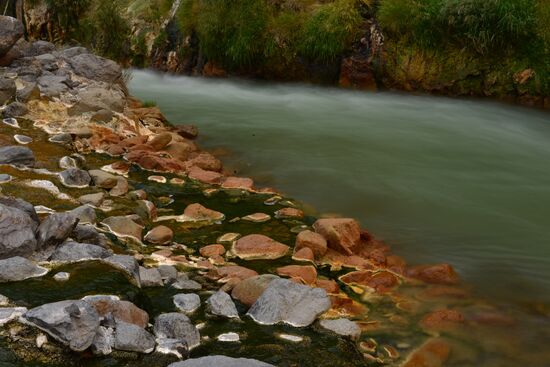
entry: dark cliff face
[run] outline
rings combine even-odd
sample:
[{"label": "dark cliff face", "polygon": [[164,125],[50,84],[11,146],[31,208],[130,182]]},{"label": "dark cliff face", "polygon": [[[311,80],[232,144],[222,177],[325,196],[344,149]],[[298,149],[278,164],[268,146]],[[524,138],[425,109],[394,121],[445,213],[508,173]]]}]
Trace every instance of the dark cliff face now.
[{"label": "dark cliff face", "polygon": [[[428,11],[423,0],[411,7],[400,0],[365,1],[361,0],[303,1],[299,3],[285,0],[266,2],[262,0],[242,1],[215,6],[201,0],[155,0],[147,2],[135,0],[117,9],[119,23],[123,21],[129,25],[120,29],[128,34],[119,35],[120,49],[132,47],[119,55],[107,55],[138,67],[150,66],[160,70],[183,74],[220,77],[230,75],[281,81],[304,81],[367,90],[388,89],[457,96],[491,97],[539,107],[550,107],[550,78],[544,55],[548,54],[548,37],[540,28],[550,11],[550,7],[537,0],[521,0],[521,4],[514,2],[506,14],[510,18],[533,18],[530,23],[525,20],[517,34],[498,29],[498,21],[493,28],[479,30],[480,34],[495,31],[491,39],[500,37],[508,41],[504,44],[484,44],[477,35],[466,31],[480,28],[468,23],[464,32],[462,23],[450,25],[449,20],[435,17],[433,9]],[[30,37],[55,41],[61,33],[55,15],[43,0],[29,2],[17,1],[24,9],[27,31]],[[86,34],[101,33],[101,29],[111,23],[98,24],[94,14],[104,0],[89,0],[87,11],[82,12],[70,33],[70,42],[79,42],[101,50],[101,40]],[[474,18],[497,12],[488,5],[477,9]],[[467,11],[448,7],[434,12],[438,14],[449,12],[449,19],[456,19],[453,12]],[[448,27],[451,33],[442,33],[437,30]],[[499,18],[489,17],[482,21],[486,23]],[[12,0],[9,9],[15,9],[17,4]],[[411,28],[416,21],[419,28]]]}]

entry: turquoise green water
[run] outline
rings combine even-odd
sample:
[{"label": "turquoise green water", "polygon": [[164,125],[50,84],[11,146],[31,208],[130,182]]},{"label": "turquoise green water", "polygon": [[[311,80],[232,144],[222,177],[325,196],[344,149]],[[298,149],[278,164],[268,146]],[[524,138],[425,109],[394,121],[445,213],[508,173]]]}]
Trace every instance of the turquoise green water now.
[{"label": "turquoise green water", "polygon": [[231,154],[224,157],[226,165],[241,175],[249,175],[259,183],[275,187],[323,212],[337,213],[358,218],[366,228],[392,245],[396,252],[412,262],[451,262],[466,280],[474,284],[479,292],[492,297],[517,302],[549,301],[550,297],[550,113],[483,101],[470,101],[383,93],[373,94],[305,86],[257,84],[253,83],[168,76],[135,70],[129,88],[133,94],[145,100],[154,100],[172,123],[195,123],[201,131],[200,143],[209,149],[222,148]]}]

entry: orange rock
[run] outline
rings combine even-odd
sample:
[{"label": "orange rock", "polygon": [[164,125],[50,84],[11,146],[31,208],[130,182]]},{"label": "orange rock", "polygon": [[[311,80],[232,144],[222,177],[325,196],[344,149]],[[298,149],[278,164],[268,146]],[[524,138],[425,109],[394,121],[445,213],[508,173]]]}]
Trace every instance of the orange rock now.
[{"label": "orange rock", "polygon": [[336,268],[343,267],[353,268],[361,270],[374,269],[374,265],[368,260],[356,255],[349,256],[341,254],[332,249],[328,249],[326,253],[319,261],[320,263],[325,264],[329,264]]},{"label": "orange rock", "polygon": [[309,261],[314,262],[314,254],[312,250],[309,248],[305,247],[293,253],[292,259],[298,261]]},{"label": "orange rock", "polygon": [[212,256],[208,259],[210,260],[212,264],[217,265],[223,265],[225,264],[225,260],[222,256],[218,255],[213,255],[215,256]]},{"label": "orange rock", "polygon": [[261,275],[248,278],[238,283],[233,289],[231,294],[233,298],[237,300],[243,304],[249,307],[253,305],[256,301],[263,293],[268,286],[271,281],[278,278],[277,276],[269,274],[265,274]]},{"label": "orange rock", "polygon": [[317,273],[315,266],[306,266],[290,265],[282,267],[276,269],[277,275],[285,276],[293,278],[297,278],[303,281],[304,284],[312,285],[316,283]]},{"label": "orange rock", "polygon": [[252,189],[254,184],[252,179],[248,178],[232,177],[228,177],[223,181],[222,186],[222,188],[227,189],[235,189],[250,190]]},{"label": "orange rock", "polygon": [[337,294],[341,291],[337,283],[333,280],[321,279],[317,279],[316,281],[316,285],[317,287],[325,289],[329,294]]},{"label": "orange rock", "polygon": [[266,236],[258,234],[253,234],[240,238],[233,246],[233,253],[240,258],[245,260],[264,259],[276,259],[285,256],[289,249],[289,247]]},{"label": "orange rock", "polygon": [[428,340],[421,346],[410,354],[402,366],[405,367],[442,367],[449,357],[451,349],[448,343],[439,338],[434,338]]},{"label": "orange rock", "polygon": [[212,269],[208,273],[208,278],[216,280],[220,282],[226,282],[230,280],[236,278],[242,280],[259,275],[256,271],[240,266],[235,265],[220,267]]},{"label": "orange rock", "polygon": [[348,218],[330,218],[328,219],[318,219],[313,225],[313,227],[317,233],[321,234],[327,241],[329,247],[344,254],[352,255],[355,249],[360,244],[360,226],[356,220]]},{"label": "orange rock", "polygon": [[188,159],[192,153],[197,151],[198,149],[194,143],[185,141],[179,142],[172,142],[161,151],[168,153],[172,158],[184,161]]},{"label": "orange rock", "polygon": [[454,270],[452,266],[448,264],[440,264],[436,265],[425,265],[413,267],[407,270],[407,276],[418,279],[428,283],[441,284],[446,284],[451,285],[458,284],[460,281],[458,274]]},{"label": "orange rock", "polygon": [[155,151],[158,151],[162,149],[168,145],[172,140],[172,134],[168,132],[164,132],[156,135],[149,141],[148,140],[147,145],[151,146]]},{"label": "orange rock", "polygon": [[204,170],[218,172],[222,171],[222,165],[220,161],[211,154],[206,152],[202,152],[197,154],[191,154],[191,159],[188,159],[185,163],[187,167],[198,167]]},{"label": "orange rock", "polygon": [[217,255],[219,256],[224,254],[226,250],[224,246],[219,244],[215,244],[211,245],[205,246],[200,249],[200,254],[203,256],[208,257],[212,257]]},{"label": "orange rock", "polygon": [[217,184],[221,182],[223,175],[217,172],[209,171],[200,168],[195,166],[188,168],[188,176],[192,179],[202,182],[212,184]]},{"label": "orange rock", "polygon": [[299,233],[296,238],[296,242],[294,251],[297,252],[304,248],[308,248],[312,250],[315,257],[320,257],[324,255],[327,251],[327,242],[324,237],[317,233],[307,230],[306,230]]},{"label": "orange rock", "polygon": [[91,305],[92,304],[100,316],[104,317],[110,314],[116,319],[129,323],[137,325],[143,328],[147,327],[149,319],[148,313],[139,308],[132,303],[127,301],[118,301],[105,298],[101,298],[97,299],[92,299],[88,301]]},{"label": "orange rock", "polygon": [[464,322],[464,316],[459,312],[455,310],[448,309],[444,309],[440,310],[437,310],[423,317],[419,324],[424,328],[429,329],[433,329],[437,330],[444,329],[455,326],[460,323]]},{"label": "orange rock", "polygon": [[328,317],[351,317],[360,316],[366,314],[368,310],[365,306],[358,302],[353,300],[344,293],[341,293],[337,295],[329,295],[332,305],[331,309],[327,315],[324,316]]},{"label": "orange rock", "polygon": [[224,214],[210,209],[206,208],[200,204],[195,203],[187,206],[184,211],[184,215],[197,221],[216,221],[223,220],[225,216]]},{"label": "orange rock", "polygon": [[286,207],[288,208],[283,208],[275,212],[276,217],[279,218],[293,218],[300,219],[304,217],[304,212],[301,210],[294,208]]},{"label": "orange rock", "polygon": [[386,257],[386,267],[390,270],[398,274],[403,275],[405,274],[406,268],[406,263],[404,259],[398,256],[394,255],[390,255]]},{"label": "orange rock", "polygon": [[357,271],[346,274],[339,278],[341,281],[347,284],[355,284],[368,287],[373,289],[381,293],[386,292],[397,286],[399,284],[399,280],[396,275],[386,271],[379,271],[377,272],[369,270],[365,270],[361,271]]}]

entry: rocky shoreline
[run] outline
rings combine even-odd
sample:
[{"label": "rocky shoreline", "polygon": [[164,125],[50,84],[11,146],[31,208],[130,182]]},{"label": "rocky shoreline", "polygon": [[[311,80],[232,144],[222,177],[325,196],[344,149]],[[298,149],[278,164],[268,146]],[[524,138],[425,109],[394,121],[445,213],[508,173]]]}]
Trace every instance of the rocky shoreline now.
[{"label": "rocky shoreline", "polygon": [[[315,218],[304,213],[299,204],[268,188],[256,188],[252,179],[226,174],[220,161],[193,142],[198,132],[193,125],[170,125],[157,107],[147,107],[127,94],[124,71],[114,62],[94,55],[82,47],[59,49],[44,40],[30,43],[23,39],[23,26],[12,18],[0,17],[0,58],[10,57],[10,64],[0,69],[0,103],[3,119],[0,128],[0,267],[0,337],[19,361],[57,365],[83,365],[108,356],[119,363],[182,367],[186,366],[363,365],[441,366],[452,357],[454,348],[482,326],[510,327],[514,320],[494,306],[473,299],[450,264],[411,266],[349,218]],[[314,345],[316,353],[300,364],[292,363],[280,345]],[[263,334],[271,342],[258,345],[254,336]],[[330,352],[316,343],[317,338],[332,345]],[[227,352],[217,344],[238,345]],[[82,279],[89,281],[89,287],[80,289]]]}]

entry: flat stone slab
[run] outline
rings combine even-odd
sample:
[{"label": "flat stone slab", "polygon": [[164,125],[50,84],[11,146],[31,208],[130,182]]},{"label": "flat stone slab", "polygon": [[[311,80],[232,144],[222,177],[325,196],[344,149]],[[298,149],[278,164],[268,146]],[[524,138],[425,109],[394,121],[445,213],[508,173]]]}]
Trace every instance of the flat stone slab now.
[{"label": "flat stone slab", "polygon": [[245,260],[268,259],[277,259],[286,255],[289,250],[289,247],[266,236],[259,234],[251,234],[237,240],[232,249],[233,253],[240,258]]},{"label": "flat stone slab", "polygon": [[4,260],[0,260],[0,283],[7,282],[21,281],[27,279],[35,277],[40,277],[48,273],[48,269],[41,267],[37,265],[33,262],[27,259],[20,257],[12,257]]}]

